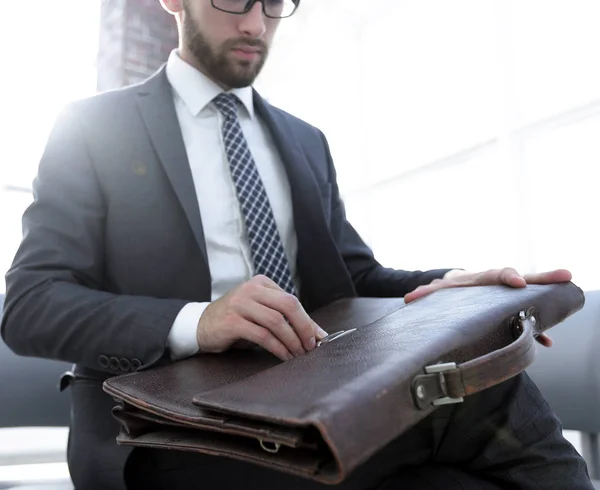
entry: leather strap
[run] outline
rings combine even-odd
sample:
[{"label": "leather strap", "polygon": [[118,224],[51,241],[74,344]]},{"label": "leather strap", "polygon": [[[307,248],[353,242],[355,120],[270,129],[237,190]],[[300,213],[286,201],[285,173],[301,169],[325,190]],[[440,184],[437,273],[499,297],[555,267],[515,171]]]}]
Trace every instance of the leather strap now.
[{"label": "leather strap", "polygon": [[416,406],[422,409],[429,408],[433,405],[440,405],[461,402],[465,396],[471,395],[496,385],[513,377],[522,372],[533,363],[536,354],[535,341],[535,336],[541,332],[537,318],[534,311],[529,311],[520,315],[513,327],[517,329],[518,338],[512,343],[507,346],[480,357],[458,365],[451,363],[426,367],[426,374],[416,376],[413,385],[413,396]]}]

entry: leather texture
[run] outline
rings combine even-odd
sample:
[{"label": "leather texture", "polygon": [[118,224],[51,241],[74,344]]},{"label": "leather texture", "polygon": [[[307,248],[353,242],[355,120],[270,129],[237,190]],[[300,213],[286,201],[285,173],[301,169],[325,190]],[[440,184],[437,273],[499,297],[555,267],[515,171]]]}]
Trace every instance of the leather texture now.
[{"label": "leather texture", "polygon": [[[329,484],[340,483],[357,467],[394,439],[436,410],[435,400],[471,395],[517,375],[533,362],[536,348],[533,338],[582,308],[584,301],[583,292],[572,283],[553,285],[531,285],[523,289],[493,286],[448,289],[440,291],[405,306],[403,299],[357,298],[340,300],[313,313],[314,320],[330,333],[345,330],[351,332],[319,347],[308,354],[283,363],[262,350],[234,351],[217,356],[203,355],[173,364],[109,379],[103,389],[121,403],[112,411],[123,427],[117,441],[124,445],[176,449],[232,457]],[[430,367],[446,364],[446,371],[432,373]],[[530,316],[518,320],[520,312],[529,312]]]}]

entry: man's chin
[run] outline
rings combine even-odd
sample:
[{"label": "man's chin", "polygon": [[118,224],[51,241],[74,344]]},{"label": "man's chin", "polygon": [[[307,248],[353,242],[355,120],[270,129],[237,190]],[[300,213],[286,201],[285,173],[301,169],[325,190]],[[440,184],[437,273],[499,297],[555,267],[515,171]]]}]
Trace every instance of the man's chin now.
[{"label": "man's chin", "polygon": [[253,84],[258,74],[255,64],[241,63],[237,63],[236,66],[230,66],[220,74],[220,81],[231,88],[243,88]]}]

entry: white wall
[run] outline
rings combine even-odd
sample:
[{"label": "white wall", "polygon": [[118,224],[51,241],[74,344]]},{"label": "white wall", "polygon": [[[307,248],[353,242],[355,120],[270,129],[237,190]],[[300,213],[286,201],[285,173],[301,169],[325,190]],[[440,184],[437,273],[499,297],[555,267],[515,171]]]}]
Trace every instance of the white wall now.
[{"label": "white wall", "polygon": [[600,31],[596,26],[600,13],[600,3],[595,0],[452,0],[304,0],[297,17],[286,20],[259,89],[275,103],[321,128],[330,141],[350,218],[385,264],[405,268],[426,268],[449,265],[475,269],[512,265],[524,272],[559,267],[570,268],[581,287],[599,288],[595,212],[598,207],[596,168],[600,162]]},{"label": "white wall", "polygon": [[24,10],[3,8],[0,17],[0,57],[2,64],[0,71],[0,293],[5,291],[4,274],[10,265],[21,238],[21,215],[31,200],[31,195],[14,189],[29,189],[49,132],[58,112],[69,100],[91,95],[95,92],[96,82],[95,59],[97,47],[99,16],[99,0],[65,0],[59,3],[42,0],[30,0]]}]

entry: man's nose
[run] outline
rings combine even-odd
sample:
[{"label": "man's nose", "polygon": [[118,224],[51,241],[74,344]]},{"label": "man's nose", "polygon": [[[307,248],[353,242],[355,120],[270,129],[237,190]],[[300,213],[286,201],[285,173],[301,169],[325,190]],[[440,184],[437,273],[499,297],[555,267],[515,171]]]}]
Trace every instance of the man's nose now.
[{"label": "man's nose", "polygon": [[243,34],[253,38],[261,38],[264,34],[266,30],[265,19],[263,12],[263,2],[257,1],[247,13],[243,15],[239,28]]}]

